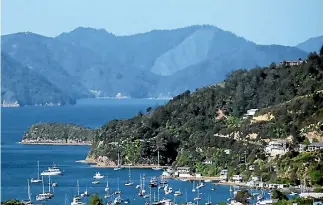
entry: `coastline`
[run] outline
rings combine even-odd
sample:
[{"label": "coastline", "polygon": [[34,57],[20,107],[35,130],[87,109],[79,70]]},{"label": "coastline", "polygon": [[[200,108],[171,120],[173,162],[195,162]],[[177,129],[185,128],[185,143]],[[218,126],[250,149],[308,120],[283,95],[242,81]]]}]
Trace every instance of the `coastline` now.
[{"label": "coastline", "polygon": [[[108,164],[98,162],[93,159],[88,158],[84,160],[80,160],[74,161],[78,163],[91,164],[90,167],[97,168],[117,168],[117,166],[113,165],[106,165]],[[156,167],[158,165],[122,165],[119,167],[124,168],[130,168],[128,167],[139,169],[147,169]],[[168,166],[159,166],[164,169],[170,167]]]},{"label": "coastline", "polygon": [[21,141],[16,143],[19,143],[17,144],[32,145],[50,145],[65,146],[63,145],[72,146],[90,146],[93,144],[89,143],[71,143],[55,142],[29,142]]}]

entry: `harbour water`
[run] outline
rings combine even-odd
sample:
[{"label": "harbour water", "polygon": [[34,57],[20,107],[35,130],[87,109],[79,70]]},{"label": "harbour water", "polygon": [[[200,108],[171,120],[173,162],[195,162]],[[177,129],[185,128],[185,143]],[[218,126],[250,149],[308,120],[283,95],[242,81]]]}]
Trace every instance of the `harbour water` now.
[{"label": "harbour water", "polygon": [[[40,160],[40,171],[45,170],[49,166],[55,163],[64,170],[64,176],[55,176],[51,178],[52,182],[56,182],[60,185],[54,188],[55,197],[44,203],[49,205],[60,204],[64,204],[66,195],[69,205],[73,197],[77,192],[76,184],[79,179],[80,192],[83,192],[87,187],[90,193],[97,193],[103,197],[104,195],[104,188],[108,177],[111,191],[115,191],[118,187],[117,178],[119,178],[119,184],[122,194],[122,198],[130,199],[130,204],[144,204],[146,199],[138,197],[138,190],[134,187],[140,183],[140,174],[144,174],[147,176],[146,183],[146,191],[149,192],[148,184],[150,176],[160,176],[162,171],[155,171],[151,169],[131,169],[134,186],[127,187],[124,184],[128,177],[128,169],[122,169],[118,171],[106,168],[93,168],[86,164],[75,162],[85,158],[90,148],[89,146],[61,146],[39,145],[25,145],[16,143],[21,140],[21,138],[28,127],[35,123],[42,122],[54,122],[73,123],[93,128],[98,127],[113,119],[128,118],[135,115],[140,111],[145,111],[150,106],[163,105],[167,100],[117,100],[105,99],[99,101],[88,100],[80,101],[76,106],[50,107],[32,107],[10,108],[2,108],[2,117],[1,126],[2,137],[1,164],[2,168],[1,177],[2,182],[1,191],[1,201],[3,201],[14,198],[22,200],[27,198],[27,179],[33,178],[37,177],[37,161]],[[206,186],[200,190],[201,203],[205,204],[210,196],[214,204],[223,201],[230,197],[229,186],[217,185],[215,191],[210,190],[214,185],[206,182]],[[167,180],[174,191],[179,190],[183,192],[183,196],[176,197],[176,202],[186,202],[185,191],[187,192],[187,200],[191,202],[198,192],[192,193],[192,183],[175,180]],[[32,201],[35,201],[36,195],[42,192],[42,184],[31,184]],[[106,176],[99,184],[92,184],[94,174],[99,171],[102,174]],[[160,199],[165,198],[174,199],[174,193],[165,196],[164,190],[160,189]],[[158,196],[157,188],[152,188],[152,195]],[[48,189],[48,178],[44,177],[46,192]],[[87,202],[86,197],[82,201]]]}]

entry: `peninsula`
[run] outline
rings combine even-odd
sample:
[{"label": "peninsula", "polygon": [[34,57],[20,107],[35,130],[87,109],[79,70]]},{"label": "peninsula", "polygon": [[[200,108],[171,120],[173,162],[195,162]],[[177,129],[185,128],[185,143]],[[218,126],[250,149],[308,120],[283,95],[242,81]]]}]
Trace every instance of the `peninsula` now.
[{"label": "peninsula", "polygon": [[113,120],[99,128],[94,130],[62,124],[58,125],[53,124],[40,126],[42,131],[38,131],[37,126],[30,128],[25,135],[23,141],[35,140],[39,142],[47,140],[61,140],[92,141],[91,149],[87,157],[87,161],[96,163],[103,167],[117,166],[118,154],[122,161],[121,165],[130,164],[140,166],[158,164],[158,153],[160,153],[159,162],[160,166],[171,165],[177,167],[188,167],[203,176],[223,176],[227,180],[246,181],[254,177],[262,181],[298,185],[302,183],[309,186],[318,187],[323,186],[323,142],[323,46],[320,53],[310,53],[306,60],[284,61],[277,65],[273,63],[267,67],[257,68],[250,70],[241,69],[231,73],[223,83],[200,88],[193,92],[187,91],[175,97],[165,105],[153,109],[149,107],[145,113],[140,112],[131,119],[121,120]]}]

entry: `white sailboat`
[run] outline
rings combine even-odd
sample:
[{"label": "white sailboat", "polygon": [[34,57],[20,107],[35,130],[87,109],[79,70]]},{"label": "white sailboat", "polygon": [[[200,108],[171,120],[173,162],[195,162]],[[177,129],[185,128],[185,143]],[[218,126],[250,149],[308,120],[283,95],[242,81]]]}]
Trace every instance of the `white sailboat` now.
[{"label": "white sailboat", "polygon": [[197,197],[194,198],[194,201],[200,201],[201,200],[199,192],[199,189],[197,189]]},{"label": "white sailboat", "polygon": [[162,170],[164,168],[160,167],[160,161],[159,163],[160,159],[159,149],[158,151],[158,166],[157,167],[153,167],[152,169],[158,171],[158,170]]},{"label": "white sailboat", "polygon": [[195,186],[195,181],[194,179],[193,184],[192,192],[195,192],[196,191]]},{"label": "white sailboat", "polygon": [[31,181],[30,179],[31,183],[41,183],[42,181],[40,178],[39,162],[38,160],[37,162],[38,170],[37,175],[38,173],[38,178],[37,179],[33,179],[32,177]]},{"label": "white sailboat", "polygon": [[52,199],[50,198],[54,197],[54,193],[52,192],[51,191],[51,179],[49,174],[48,178],[49,182],[48,180],[48,192],[46,192],[48,199]]},{"label": "white sailboat", "polygon": [[200,188],[204,187],[204,183],[200,181],[199,185],[195,188],[197,189],[201,189]]},{"label": "white sailboat", "polygon": [[109,186],[109,182],[107,179],[107,183],[105,189],[105,193],[104,198],[109,198],[110,197],[109,190],[110,190]]},{"label": "white sailboat", "polygon": [[117,191],[114,192],[115,195],[120,195],[121,193],[119,183],[119,177],[117,177],[118,188]]},{"label": "white sailboat", "polygon": [[23,201],[23,204],[26,205],[32,205],[31,196],[30,188],[29,181],[27,178],[28,190],[28,200]]},{"label": "white sailboat", "polygon": [[36,201],[43,201],[47,200],[47,193],[46,195],[44,185],[43,178],[42,176],[42,184],[43,192],[42,193],[37,195],[36,197]]},{"label": "white sailboat", "polygon": [[125,186],[131,186],[135,183],[131,180],[131,170],[129,165],[129,179],[126,181]]},{"label": "white sailboat", "polygon": [[113,169],[116,171],[122,169],[120,162],[120,154],[118,151],[118,166]]},{"label": "white sailboat", "polygon": [[108,176],[107,179],[107,183],[105,189],[106,192],[109,191],[109,185]]}]

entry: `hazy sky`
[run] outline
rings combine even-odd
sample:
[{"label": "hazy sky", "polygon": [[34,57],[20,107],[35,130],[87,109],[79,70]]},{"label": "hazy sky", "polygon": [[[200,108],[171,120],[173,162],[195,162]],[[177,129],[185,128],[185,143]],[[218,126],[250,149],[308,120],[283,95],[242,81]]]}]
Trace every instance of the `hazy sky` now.
[{"label": "hazy sky", "polygon": [[172,29],[197,24],[210,24],[232,32],[247,39],[260,44],[271,44],[294,45],[311,37],[323,35],[323,0],[201,0],[90,0],[2,0],[2,11],[1,16],[2,30],[2,34],[6,34],[24,31],[29,31],[48,36],[55,36],[63,32],[71,31],[78,26],[98,28],[104,28],[108,31],[118,35],[126,35],[144,32],[156,29]]}]

